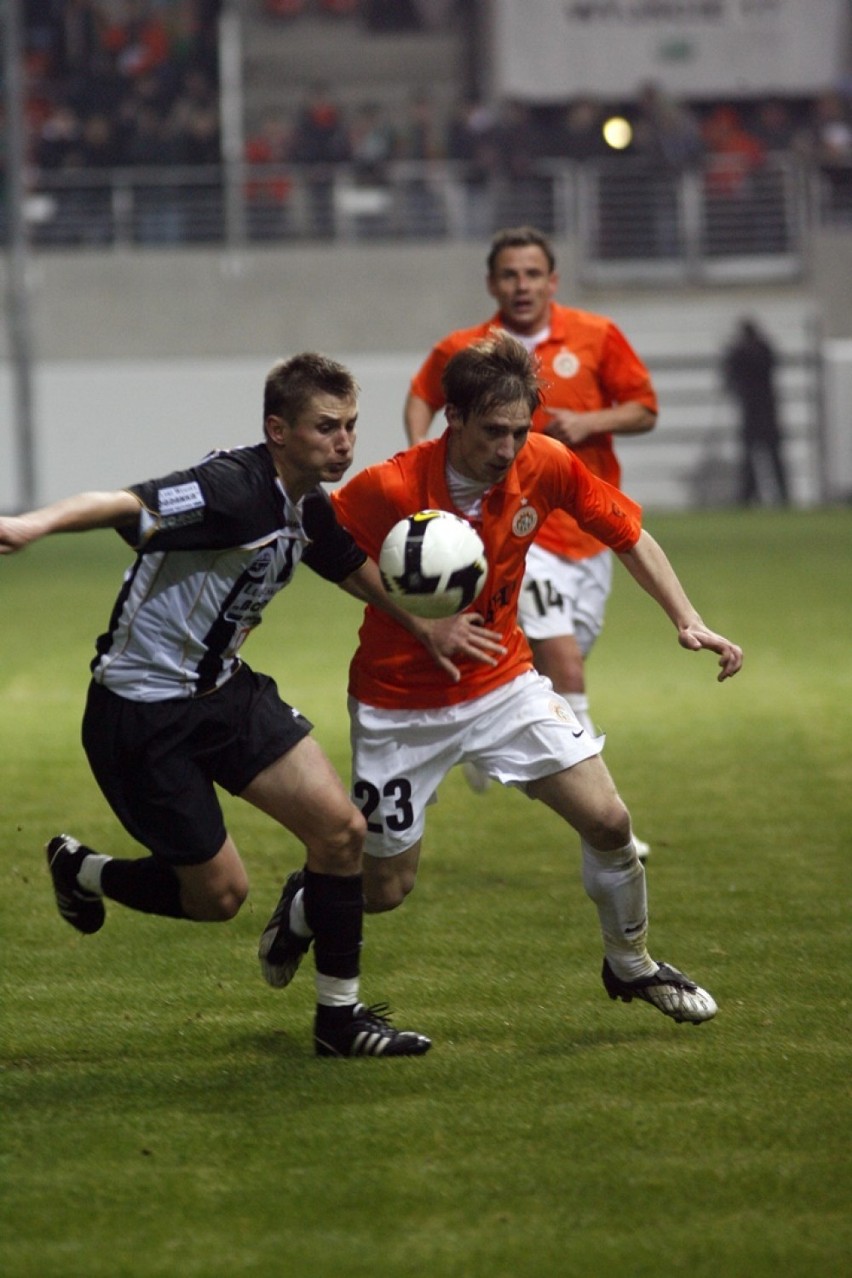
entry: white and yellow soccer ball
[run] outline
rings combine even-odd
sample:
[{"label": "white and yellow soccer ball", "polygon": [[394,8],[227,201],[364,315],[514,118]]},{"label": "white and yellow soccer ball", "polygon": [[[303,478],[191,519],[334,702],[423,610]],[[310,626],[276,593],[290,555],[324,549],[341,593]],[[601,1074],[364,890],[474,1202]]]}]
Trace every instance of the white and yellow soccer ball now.
[{"label": "white and yellow soccer ball", "polygon": [[388,593],[403,609],[417,616],[431,619],[446,617],[462,611],[472,604],[484,586],[487,574],[487,563],[483,543],[475,529],[464,518],[444,510],[423,510],[401,519],[392,527],[385,538],[380,551],[379,566],[384,586]]}]

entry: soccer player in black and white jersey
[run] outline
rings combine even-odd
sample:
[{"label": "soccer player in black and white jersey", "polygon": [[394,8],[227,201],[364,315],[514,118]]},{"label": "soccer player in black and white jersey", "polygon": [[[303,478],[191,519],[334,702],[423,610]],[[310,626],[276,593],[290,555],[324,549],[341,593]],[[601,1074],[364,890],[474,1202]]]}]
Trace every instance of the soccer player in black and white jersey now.
[{"label": "soccer player in black and white jersey", "polygon": [[[452,676],[455,667],[433,647],[428,627],[399,613],[383,594],[377,568],[338,524],[321,482],[337,482],[352,464],[357,413],[357,387],[349,370],[324,356],[308,353],[277,363],[266,377],[263,442],[211,455],[194,467],[118,491],[81,493],[24,515],[0,518],[0,553],[12,553],[48,534],[114,527],[137,553],[119,591],[106,632],[98,638],[83,723],[83,743],[95,778],[123,826],[149,853],[133,860],[102,855],[66,833],[52,837],[45,848],[60,914],[81,933],[94,933],[105,921],[104,897],[143,912],[196,921],[222,921],[234,917],[248,894],[248,878],[236,845],[225,827],[214,782],[265,812],[305,843],[305,868],[291,875],[260,944],[263,974],[272,985],[287,985],[313,938],[317,993],[314,1042],[319,1055],[420,1055],[431,1047],[428,1037],[393,1027],[382,1010],[359,1002],[359,959],[363,917],[362,856],[366,823],[311,732],[310,722],[279,697],[274,680],[250,669],[239,657],[239,648],[271,598],[289,582],[299,561],[358,597],[387,607],[420,638]],[[471,633],[456,649],[487,660],[488,632]],[[297,894],[301,910],[290,911]]]}]

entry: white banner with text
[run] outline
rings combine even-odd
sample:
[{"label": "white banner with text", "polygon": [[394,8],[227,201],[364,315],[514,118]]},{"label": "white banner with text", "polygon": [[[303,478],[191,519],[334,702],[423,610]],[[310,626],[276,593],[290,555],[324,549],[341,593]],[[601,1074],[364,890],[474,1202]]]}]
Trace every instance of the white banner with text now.
[{"label": "white banner with text", "polygon": [[811,95],[833,86],[849,66],[850,0],[492,0],[493,90],[495,97],[537,103],[558,102],[582,96],[621,100],[635,97],[640,86],[651,80],[675,95],[691,98],[730,96]]}]

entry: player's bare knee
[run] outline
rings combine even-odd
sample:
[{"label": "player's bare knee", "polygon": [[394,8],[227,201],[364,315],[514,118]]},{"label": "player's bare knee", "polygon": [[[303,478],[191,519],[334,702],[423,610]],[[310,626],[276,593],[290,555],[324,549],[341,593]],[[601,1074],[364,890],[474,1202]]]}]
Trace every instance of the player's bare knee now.
[{"label": "player's bare knee", "polygon": [[188,917],[197,922],[228,922],[236,916],[248,896],[248,888],[247,884],[231,884],[215,890],[201,894],[184,888],[182,895],[182,903]]},{"label": "player's bare knee", "polygon": [[620,800],[616,799],[605,808],[596,813],[586,824],[581,832],[583,836],[593,847],[602,851],[612,851],[624,847],[630,839],[631,829],[629,813]]},{"label": "player's bare knee", "polygon": [[364,885],[365,913],[379,913],[391,911],[401,906],[416,884],[416,873],[405,870],[396,870],[392,873],[385,874],[365,873]]},{"label": "player's bare knee", "polygon": [[247,892],[239,888],[230,888],[217,897],[215,907],[217,911],[215,921],[225,922],[235,918],[247,897]]},{"label": "player's bare knee", "polygon": [[363,850],[366,833],[366,822],[359,810],[353,806],[347,816],[332,830],[325,833],[323,837],[311,843],[308,847],[308,865],[319,872],[334,874],[352,874],[360,871],[363,857]]},{"label": "player's bare knee", "polygon": [[560,668],[558,688],[563,693],[582,693],[585,689],[585,673],[583,660],[580,656],[576,661],[570,660],[563,662]]},{"label": "player's bare knee", "polygon": [[364,909],[366,914],[377,914],[391,911],[399,906],[404,898],[402,895],[393,897],[389,893],[373,891],[364,895]]},{"label": "player's bare knee", "polygon": [[558,638],[533,641],[532,646],[535,665],[538,671],[550,679],[556,689],[562,694],[575,692],[582,693],[585,688],[585,672],[582,652],[573,636],[562,636]]},{"label": "player's bare knee", "polygon": [[365,890],[365,912],[369,914],[388,912],[401,906],[414,885],[406,886],[395,881]]}]

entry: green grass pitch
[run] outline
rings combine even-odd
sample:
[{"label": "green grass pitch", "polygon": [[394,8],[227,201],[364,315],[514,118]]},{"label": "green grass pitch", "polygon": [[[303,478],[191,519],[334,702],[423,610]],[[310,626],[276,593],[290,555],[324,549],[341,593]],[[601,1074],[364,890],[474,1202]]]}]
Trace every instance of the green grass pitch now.
[{"label": "green grass pitch", "polygon": [[[596,914],[581,890],[576,837],[549,812],[508,790],[473,796],[454,772],[430,812],[418,889],[399,912],[367,921],[362,990],[366,1001],[390,1000],[398,1023],[430,1033],[435,1047],[419,1061],[316,1061],[309,1046],[313,994],[310,962],[287,992],[270,991],[260,979],[254,948],[286,873],[301,862],[297,842],[249,807],[226,798],[228,820],[248,867],[253,891],[241,915],[228,926],[188,925],[111,908],[99,935],[81,938],[57,916],[40,847],[63,828],[107,851],[131,851],[90,777],[78,736],[93,639],[104,628],[127,554],[114,533],[58,538],[0,562],[0,854],[2,858],[3,1032],[0,1267],[6,1278],[340,1278],[674,1278],[832,1278],[850,1270],[849,856],[852,809],[852,510],[809,512],[728,512],[648,517],[707,622],[743,644],[747,664],[733,682],[716,684],[714,657],[680,651],[670,624],[619,568],[607,626],[588,668],[593,713],[608,735],[605,756],[653,854],[648,866],[652,951],[704,982],[721,1005],[714,1023],[677,1027],[647,1006],[610,1003],[602,990]],[[317,737],[348,777],[345,678],[360,613],[354,602],[304,570],[271,608],[245,651],[316,724]]]}]

